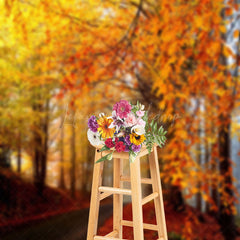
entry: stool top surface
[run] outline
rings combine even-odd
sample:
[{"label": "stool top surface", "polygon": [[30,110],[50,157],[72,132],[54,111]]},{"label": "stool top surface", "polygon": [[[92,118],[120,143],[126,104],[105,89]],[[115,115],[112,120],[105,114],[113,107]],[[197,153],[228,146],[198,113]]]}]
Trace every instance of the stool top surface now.
[{"label": "stool top surface", "polygon": [[[113,147],[112,149],[108,150],[102,152],[102,156],[104,156],[110,153],[114,150],[115,150],[113,153],[113,158],[129,159],[129,153],[127,152],[117,152]],[[143,145],[138,155],[137,156],[137,157],[141,157],[146,155],[149,154],[148,149],[147,150],[146,145]],[[95,150],[100,150],[104,145],[99,145],[97,146],[93,146],[97,149]],[[155,147],[159,146],[155,143],[151,151],[153,151],[154,147]]]}]

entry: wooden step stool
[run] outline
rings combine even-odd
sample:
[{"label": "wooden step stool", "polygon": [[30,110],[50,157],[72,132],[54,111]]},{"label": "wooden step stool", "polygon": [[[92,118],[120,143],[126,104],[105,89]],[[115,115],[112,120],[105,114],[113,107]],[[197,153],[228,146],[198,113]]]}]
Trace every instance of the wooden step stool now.
[{"label": "wooden step stool", "polygon": [[[152,150],[151,154],[149,155],[149,159],[151,178],[145,178],[141,179],[140,166],[140,157],[144,156],[148,154],[148,150],[143,147],[134,162],[130,163],[130,177],[123,175],[122,159],[129,159],[129,154],[126,152],[119,153],[115,152],[113,154],[113,187],[108,187],[102,186],[102,175],[104,162],[101,162],[94,165],[91,198],[88,227],[87,240],[113,240],[122,239],[122,226],[128,226],[133,227],[134,232],[134,240],[144,240],[144,234],[143,230],[146,229],[154,230],[158,232],[158,240],[168,240],[166,226],[162,192],[159,168],[156,145],[155,145]],[[113,231],[105,236],[97,236],[97,229],[100,201],[113,194]],[[152,200],[154,201],[157,225],[143,223],[143,217],[142,206]],[[123,195],[131,195],[132,199],[132,209],[133,221],[123,220]],[[152,184],[153,193],[142,199],[142,192],[141,183],[148,184]],[[96,147],[95,162],[103,156],[109,153],[110,151],[98,152]],[[123,189],[122,186],[123,181],[131,182],[131,189]]]}]

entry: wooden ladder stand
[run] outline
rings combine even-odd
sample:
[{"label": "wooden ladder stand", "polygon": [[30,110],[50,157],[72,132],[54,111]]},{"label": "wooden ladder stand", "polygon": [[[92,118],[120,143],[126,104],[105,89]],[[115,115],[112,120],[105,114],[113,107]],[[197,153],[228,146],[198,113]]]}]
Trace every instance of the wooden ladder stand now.
[{"label": "wooden ladder stand", "polygon": [[[130,163],[130,177],[123,175],[122,159],[129,159],[129,154],[126,152],[119,153],[115,152],[113,154],[113,187],[108,187],[102,186],[102,175],[104,162],[101,162],[94,165],[91,198],[88,227],[87,240],[124,240],[122,234],[122,226],[128,226],[133,227],[134,240],[144,240],[144,229],[154,230],[158,232],[158,240],[168,240],[167,233],[163,201],[161,184],[159,168],[156,144],[152,150],[151,154],[149,155],[149,159],[151,178],[145,178],[141,179],[140,166],[140,157],[144,156],[148,154],[148,150],[142,147],[142,149],[133,163]],[[113,231],[104,236],[97,236],[97,230],[100,201],[113,194]],[[143,217],[142,206],[152,200],[154,201],[157,225],[143,223]],[[132,209],[133,221],[123,220],[123,195],[130,195],[132,198]],[[142,192],[141,183],[148,184],[152,184],[153,193],[142,199]],[[109,153],[110,151],[98,152],[96,147],[95,162],[103,156]],[[124,181],[131,182],[131,189],[123,189],[122,185]]]}]

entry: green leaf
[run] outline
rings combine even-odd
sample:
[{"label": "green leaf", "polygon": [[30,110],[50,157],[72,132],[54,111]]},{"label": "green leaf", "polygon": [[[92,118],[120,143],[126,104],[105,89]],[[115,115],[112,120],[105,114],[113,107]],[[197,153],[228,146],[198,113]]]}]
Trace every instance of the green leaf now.
[{"label": "green leaf", "polygon": [[157,122],[155,122],[155,124],[153,126],[153,132],[154,134],[157,130]]},{"label": "green leaf", "polygon": [[147,125],[148,123],[148,111],[145,111],[144,116],[142,118],[146,123]]},{"label": "green leaf", "polygon": [[147,132],[149,128],[149,125],[147,121],[145,127],[145,132]]},{"label": "green leaf", "polygon": [[154,142],[155,142],[155,138],[153,134],[151,132],[147,132],[145,136],[146,136],[146,147],[150,155]]},{"label": "green leaf", "polygon": [[108,154],[96,161],[95,164],[106,160],[112,160],[112,158],[113,152],[112,152]]},{"label": "green leaf", "polygon": [[138,107],[135,105],[131,110],[132,112],[136,114],[137,110],[138,112]]},{"label": "green leaf", "polygon": [[158,129],[158,134],[161,135],[162,135],[164,130],[162,126]]},{"label": "green leaf", "polygon": [[102,147],[99,151],[100,152],[108,150],[110,150],[110,147],[109,149],[106,145]]},{"label": "green leaf", "polygon": [[150,127],[153,128],[154,120],[152,120],[150,124]]}]

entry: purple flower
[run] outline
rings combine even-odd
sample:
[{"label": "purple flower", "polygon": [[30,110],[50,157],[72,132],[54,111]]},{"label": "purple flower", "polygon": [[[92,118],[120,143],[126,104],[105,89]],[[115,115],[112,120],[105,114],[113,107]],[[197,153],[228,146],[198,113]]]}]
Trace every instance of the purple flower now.
[{"label": "purple flower", "polygon": [[126,145],[130,146],[131,144],[130,137],[131,136],[127,135],[124,140],[126,144]]},{"label": "purple flower", "polygon": [[128,114],[129,113],[130,113],[132,107],[131,106],[128,101],[124,100],[121,100],[113,106],[113,110],[116,111],[116,115],[120,117],[121,118],[126,118]]},{"label": "purple flower", "polygon": [[141,145],[134,145],[133,143],[132,148],[132,150],[135,152],[139,152],[141,148]]},{"label": "purple flower", "polygon": [[129,146],[125,145],[125,149],[124,152],[129,152]]},{"label": "purple flower", "polygon": [[99,126],[96,119],[96,116],[92,115],[94,116],[91,116],[88,120],[88,125],[89,129],[93,132],[97,132],[97,130]]}]

